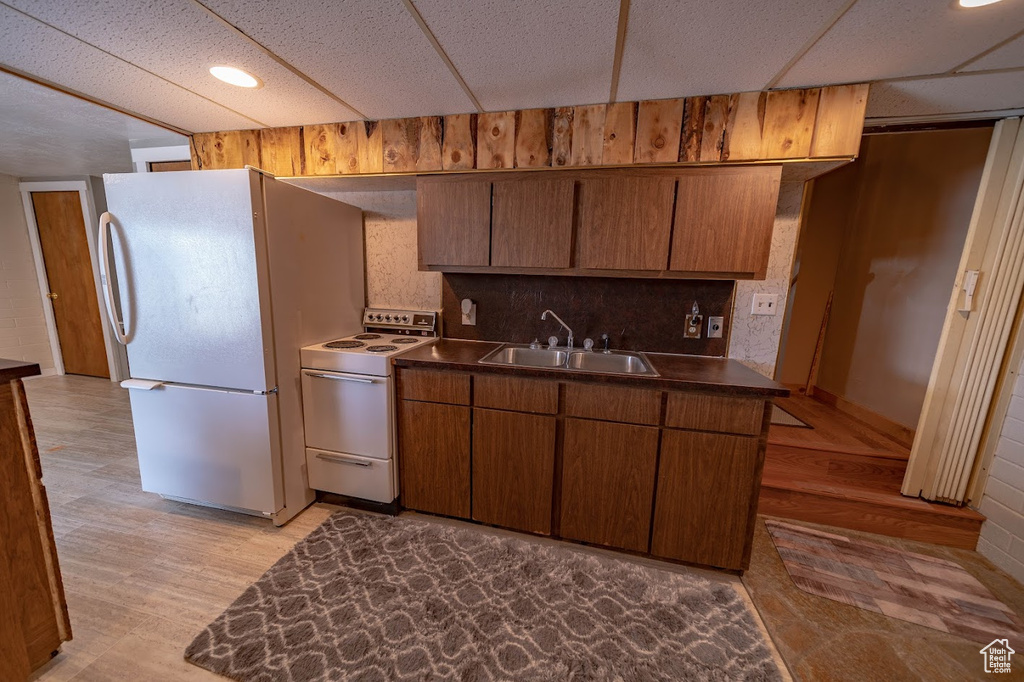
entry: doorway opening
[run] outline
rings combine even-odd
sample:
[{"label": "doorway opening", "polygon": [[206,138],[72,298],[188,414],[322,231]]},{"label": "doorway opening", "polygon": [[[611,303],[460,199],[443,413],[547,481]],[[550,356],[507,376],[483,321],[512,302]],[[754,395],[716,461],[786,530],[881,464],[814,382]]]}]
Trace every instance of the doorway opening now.
[{"label": "doorway opening", "polygon": [[865,134],[857,160],[811,181],[807,188],[776,377],[793,392],[779,407],[811,428],[773,421],[766,458],[762,508],[763,512],[868,531],[973,548],[982,517],[969,509],[937,505],[899,494],[948,310],[950,290],[956,280],[991,140],[992,125],[983,123],[951,128]]}]

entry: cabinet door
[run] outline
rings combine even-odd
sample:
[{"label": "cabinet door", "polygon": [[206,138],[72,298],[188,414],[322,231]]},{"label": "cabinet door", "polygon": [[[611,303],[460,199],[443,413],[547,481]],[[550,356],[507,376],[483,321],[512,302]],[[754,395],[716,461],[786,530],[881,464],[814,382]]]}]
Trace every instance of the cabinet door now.
[{"label": "cabinet door", "polygon": [[485,523],[546,535],[551,534],[556,422],[554,416],[548,416],[481,409],[473,409],[472,481],[473,485],[472,518]]},{"label": "cabinet door", "polygon": [[470,518],[470,408],[447,404],[399,401],[399,446],[398,459],[401,473],[400,490],[401,503],[405,508],[463,518]]},{"label": "cabinet door", "polygon": [[472,181],[459,178],[419,178],[417,182],[417,212],[419,257],[421,265],[484,266],[489,265],[490,233],[491,183],[486,181]]},{"label": "cabinet door", "polygon": [[651,553],[657,556],[731,569],[747,569],[763,459],[758,438],[682,431],[665,430],[662,439]]},{"label": "cabinet door", "polygon": [[682,172],[679,178],[670,268],[674,271],[732,273],[759,280],[765,277],[778,198],[782,166],[761,166],[734,169],[701,169]]},{"label": "cabinet door", "polygon": [[647,551],[651,520],[652,497],[654,493],[658,440],[658,428],[569,418],[565,420],[561,498],[560,533],[562,537],[608,546],[638,551]]},{"label": "cabinet door", "polygon": [[650,270],[663,271],[668,266],[669,246],[673,215],[672,211],[675,189],[675,178],[652,175],[627,175],[620,173],[612,176],[583,179],[579,184],[578,266],[585,269]]},{"label": "cabinet door", "polygon": [[571,268],[572,226],[575,182],[570,179],[549,179],[530,177],[496,181],[493,185],[493,218],[491,238],[491,265],[503,267],[548,268]]}]

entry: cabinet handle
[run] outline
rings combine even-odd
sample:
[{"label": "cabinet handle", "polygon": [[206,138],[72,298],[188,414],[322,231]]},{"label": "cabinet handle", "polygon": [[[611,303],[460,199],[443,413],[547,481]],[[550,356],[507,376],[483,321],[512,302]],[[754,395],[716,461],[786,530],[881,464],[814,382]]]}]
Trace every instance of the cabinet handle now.
[{"label": "cabinet handle", "polygon": [[366,379],[344,376],[331,374],[307,372],[305,374],[310,377],[334,380],[368,384],[377,383],[371,379]]},{"label": "cabinet handle", "polygon": [[368,462],[362,462],[343,458],[339,456],[331,455],[324,453],[317,453],[316,457],[323,460],[338,463],[353,465],[363,467],[370,467],[373,465]]}]

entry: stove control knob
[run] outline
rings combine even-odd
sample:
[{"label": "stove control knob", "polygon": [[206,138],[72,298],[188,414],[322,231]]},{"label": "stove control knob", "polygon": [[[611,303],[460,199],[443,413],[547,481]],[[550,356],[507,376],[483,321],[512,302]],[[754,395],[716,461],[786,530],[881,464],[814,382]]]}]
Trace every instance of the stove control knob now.
[{"label": "stove control knob", "polygon": [[389,314],[385,315],[385,320],[387,321],[391,321],[391,317],[393,317]]},{"label": "stove control knob", "polygon": [[404,322],[408,322],[409,318],[408,315],[403,315],[402,317],[402,321]]}]

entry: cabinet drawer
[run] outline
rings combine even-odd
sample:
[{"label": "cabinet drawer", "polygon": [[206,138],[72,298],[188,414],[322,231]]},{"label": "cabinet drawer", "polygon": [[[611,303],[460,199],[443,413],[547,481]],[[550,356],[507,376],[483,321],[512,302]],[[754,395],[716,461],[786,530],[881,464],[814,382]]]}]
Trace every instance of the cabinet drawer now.
[{"label": "cabinet drawer", "polygon": [[474,375],[473,406],[493,409],[546,414],[556,414],[558,407],[558,383],[553,381],[529,379],[491,375]]},{"label": "cabinet drawer", "polygon": [[661,392],[652,390],[589,384],[581,384],[567,383],[566,388],[566,397],[565,410],[567,416],[640,424],[656,425],[660,422],[661,402]]},{"label": "cabinet drawer", "polygon": [[764,416],[765,401],[761,399],[741,398],[690,393],[669,393],[668,398],[665,425],[669,427],[746,435],[757,435],[761,433]]},{"label": "cabinet drawer", "polygon": [[468,405],[470,394],[470,375],[438,371],[401,369],[398,378],[399,398],[406,400]]}]

